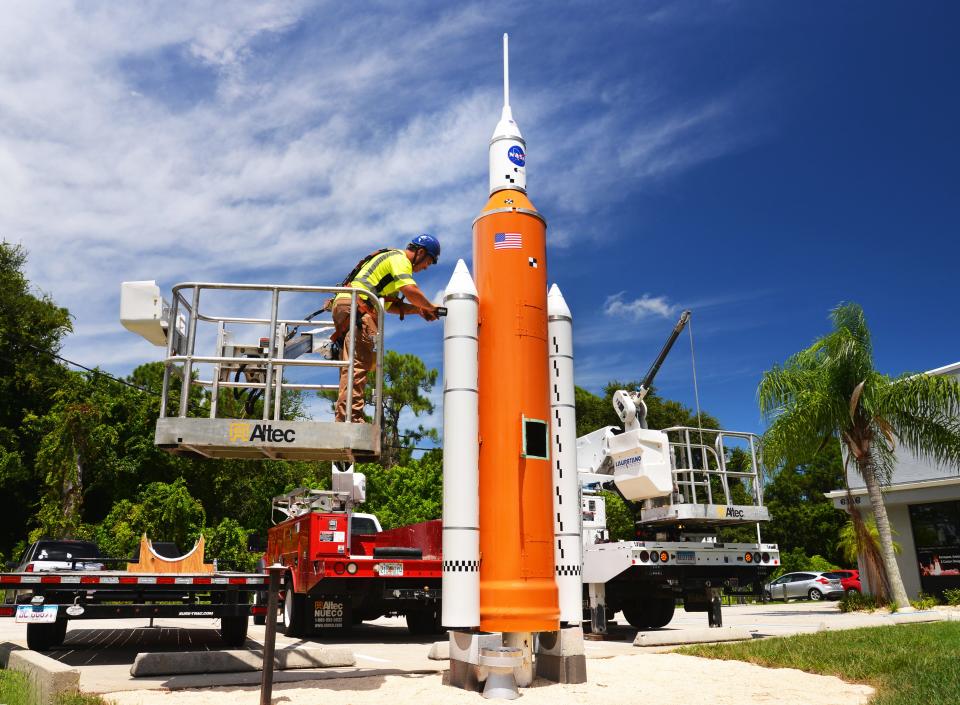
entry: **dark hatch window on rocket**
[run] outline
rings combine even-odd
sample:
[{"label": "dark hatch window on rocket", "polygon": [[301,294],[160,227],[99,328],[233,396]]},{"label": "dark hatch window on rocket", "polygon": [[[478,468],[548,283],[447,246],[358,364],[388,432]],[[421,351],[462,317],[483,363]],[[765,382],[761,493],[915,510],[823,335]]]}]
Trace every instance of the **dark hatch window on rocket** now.
[{"label": "dark hatch window on rocket", "polygon": [[548,425],[545,421],[532,419],[523,418],[523,457],[538,459],[549,459],[548,446]]}]

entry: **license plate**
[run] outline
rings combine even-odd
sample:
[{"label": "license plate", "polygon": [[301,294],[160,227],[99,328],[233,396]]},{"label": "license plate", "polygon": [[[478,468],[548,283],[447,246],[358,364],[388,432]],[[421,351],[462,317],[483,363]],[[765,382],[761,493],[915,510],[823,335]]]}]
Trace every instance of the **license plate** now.
[{"label": "license plate", "polygon": [[380,563],[378,566],[377,571],[380,576],[390,576],[394,577],[399,576],[403,576],[403,563]]},{"label": "license plate", "polygon": [[677,551],[676,556],[676,562],[679,564],[696,564],[696,553],[693,551]]},{"label": "license plate", "polygon": [[18,605],[15,617],[15,622],[20,623],[55,623],[58,612],[58,605],[47,605],[37,608],[31,605]]}]

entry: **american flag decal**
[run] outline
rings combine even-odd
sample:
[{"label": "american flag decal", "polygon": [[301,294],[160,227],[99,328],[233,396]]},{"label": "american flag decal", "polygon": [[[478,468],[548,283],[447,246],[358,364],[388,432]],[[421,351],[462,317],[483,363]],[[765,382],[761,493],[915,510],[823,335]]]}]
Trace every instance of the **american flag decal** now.
[{"label": "american flag decal", "polygon": [[496,233],[494,237],[494,249],[520,249],[522,246],[522,236],[518,233]]}]

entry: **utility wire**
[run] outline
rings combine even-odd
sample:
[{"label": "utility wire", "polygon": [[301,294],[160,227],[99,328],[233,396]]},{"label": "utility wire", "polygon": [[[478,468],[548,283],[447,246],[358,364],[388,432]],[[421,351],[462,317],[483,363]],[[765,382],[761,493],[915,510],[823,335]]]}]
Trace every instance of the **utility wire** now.
[{"label": "utility wire", "polygon": [[[88,372],[96,376],[103,376],[110,380],[155,397],[162,397],[161,393],[146,387],[143,387],[113,375],[98,368],[92,368],[64,357],[58,354],[24,341],[19,341],[21,345],[54,358],[67,364]],[[432,447],[401,446],[387,445],[388,448],[426,451],[442,449],[442,446]],[[209,409],[204,409],[191,404],[192,409],[205,415],[209,414]],[[409,438],[412,434],[400,434],[400,438]]]}]

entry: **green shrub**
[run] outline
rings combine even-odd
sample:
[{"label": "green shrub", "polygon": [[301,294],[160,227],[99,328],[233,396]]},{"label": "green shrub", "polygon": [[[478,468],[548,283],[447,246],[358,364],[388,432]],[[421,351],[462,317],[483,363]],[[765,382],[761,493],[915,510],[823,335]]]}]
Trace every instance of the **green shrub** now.
[{"label": "green shrub", "polygon": [[768,580],[773,580],[787,573],[806,571],[824,572],[836,570],[840,567],[833,564],[818,553],[808,557],[800,546],[789,551],[781,553],[781,566],[770,575]]},{"label": "green shrub", "polygon": [[252,571],[259,555],[247,551],[247,542],[251,531],[244,528],[235,520],[227,518],[222,520],[216,527],[206,527],[203,531],[206,540],[205,555],[207,560],[217,559],[218,569],[223,570]]},{"label": "green shrub", "polygon": [[849,612],[873,610],[886,606],[886,602],[871,594],[860,593],[855,591],[848,591],[838,604],[841,612]]},{"label": "green shrub", "polygon": [[943,593],[945,604],[952,606],[960,606],[960,588],[955,588],[953,589],[946,589]]},{"label": "green shrub", "polygon": [[928,610],[936,607],[939,603],[935,596],[920,592],[917,600],[911,600],[910,602],[913,607],[918,610]]}]

